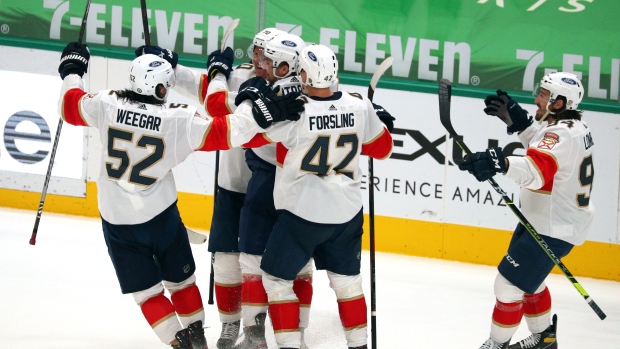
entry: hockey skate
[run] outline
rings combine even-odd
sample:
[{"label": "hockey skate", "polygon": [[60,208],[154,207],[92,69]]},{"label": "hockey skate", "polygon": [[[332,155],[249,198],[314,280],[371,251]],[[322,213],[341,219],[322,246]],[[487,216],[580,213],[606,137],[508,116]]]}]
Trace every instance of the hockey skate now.
[{"label": "hockey skate", "polygon": [[171,344],[171,347],[175,349],[192,349],[192,345],[190,339],[190,334],[188,329],[182,329],[176,333],[175,338],[177,339],[178,343],[179,344]]},{"label": "hockey skate", "polygon": [[558,345],[557,344],[556,334],[557,326],[557,315],[554,314],[552,318],[552,324],[546,329],[540,333],[535,333],[531,335],[523,340],[519,342],[509,346],[509,349],[557,349]]},{"label": "hockey skate", "polygon": [[244,337],[241,343],[234,347],[234,349],[252,349],[267,348],[267,345],[265,335],[265,327],[266,313],[261,313],[255,316],[256,325],[252,326],[244,326],[243,331]]},{"label": "hockey skate", "polygon": [[240,320],[226,323],[222,323],[222,328],[221,333],[216,345],[217,349],[233,349],[237,340],[239,333],[240,324]]},{"label": "hockey skate", "polygon": [[478,349],[507,349],[509,348],[509,344],[510,340],[504,343],[500,343],[495,341],[490,338]]},{"label": "hockey skate", "polygon": [[208,349],[206,338],[205,338],[203,325],[201,320],[191,323],[188,327],[190,340],[192,345],[192,349]]}]

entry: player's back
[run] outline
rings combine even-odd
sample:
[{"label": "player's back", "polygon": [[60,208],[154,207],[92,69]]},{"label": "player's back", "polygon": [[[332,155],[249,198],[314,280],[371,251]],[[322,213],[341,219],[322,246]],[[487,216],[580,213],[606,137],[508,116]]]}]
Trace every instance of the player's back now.
[{"label": "player's back", "polygon": [[[176,200],[176,189],[171,169],[183,161],[196,147],[190,144],[192,118],[196,113],[196,108],[183,104],[156,105],[134,102],[120,98],[112,91],[101,91],[109,94],[100,96],[101,100],[97,105],[99,110],[88,113],[95,118],[88,125],[98,127],[102,144],[102,164],[98,181],[100,211],[104,219],[115,224],[135,224],[149,220],[169,206]],[[205,132],[196,128],[194,132]]]},{"label": "player's back", "polygon": [[359,164],[362,145],[375,139],[384,132],[383,123],[376,117],[369,117],[370,102],[357,93],[337,92],[330,98],[306,97],[305,111],[298,122],[278,124],[266,134],[272,140],[281,142],[283,147],[278,148],[278,168],[274,196],[276,208],[288,210],[309,221],[320,223],[343,223],[349,220],[362,209],[361,189],[361,172]]}]

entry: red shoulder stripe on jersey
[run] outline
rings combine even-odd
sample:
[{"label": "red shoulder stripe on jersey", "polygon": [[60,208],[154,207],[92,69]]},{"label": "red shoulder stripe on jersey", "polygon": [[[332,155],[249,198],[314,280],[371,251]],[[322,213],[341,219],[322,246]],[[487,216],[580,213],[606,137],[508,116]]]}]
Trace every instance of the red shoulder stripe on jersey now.
[{"label": "red shoulder stripe on jersey", "polygon": [[267,144],[269,144],[273,142],[263,133],[259,133],[261,134],[257,134],[248,142],[246,143],[241,147],[246,148],[257,148]]},{"label": "red shoulder stripe on jersey", "polygon": [[232,113],[227,103],[228,99],[228,91],[224,90],[218,90],[207,97],[206,109],[209,114],[214,117],[220,117],[228,115]]},{"label": "red shoulder stripe on jersey", "polygon": [[283,164],[285,160],[288,150],[282,143],[277,143],[276,146],[276,156],[277,164],[279,167],[283,167]]},{"label": "red shoulder stripe on jersey", "polygon": [[549,153],[541,151],[535,148],[528,148],[526,155],[533,163],[539,174],[543,180],[543,184],[540,190],[547,191],[551,191],[552,189],[554,176],[557,173],[558,167],[557,161],[553,155]]},{"label": "red shoulder stripe on jersey", "polygon": [[228,117],[223,118],[213,118],[211,124],[208,129],[205,133],[205,137],[202,144],[197,150],[203,151],[224,150],[228,150],[232,147],[229,141],[230,135],[230,131],[229,133],[230,126]]},{"label": "red shoulder stripe on jersey", "polygon": [[367,143],[362,145],[362,153],[373,158],[380,159],[384,159],[389,156],[392,150],[393,145],[393,141],[391,135],[384,126],[383,132],[379,136]]},{"label": "red shoulder stripe on jersey", "polygon": [[81,113],[80,104],[82,97],[88,94],[81,89],[77,88],[69,89],[63,96],[62,109],[61,107],[63,120],[73,125],[78,126],[89,126],[86,122]]},{"label": "red shoulder stripe on jersey", "polygon": [[209,83],[206,74],[202,74],[200,78],[199,87],[198,86],[199,91],[200,104],[204,104],[208,88]]}]

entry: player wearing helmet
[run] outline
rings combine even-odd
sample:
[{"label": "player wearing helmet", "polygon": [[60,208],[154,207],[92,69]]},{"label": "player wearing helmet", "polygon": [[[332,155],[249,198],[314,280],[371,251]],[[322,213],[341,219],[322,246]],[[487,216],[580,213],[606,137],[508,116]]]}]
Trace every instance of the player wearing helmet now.
[{"label": "player wearing helmet", "polygon": [[[175,73],[169,60],[150,54],[142,55],[131,62],[128,75],[131,88],[124,90],[103,90],[96,94],[84,92],[82,77],[87,70],[90,55],[87,46],[70,43],[63,50],[58,72],[63,80],[59,102],[59,113],[65,121],[73,125],[92,127],[98,130],[102,145],[100,173],[97,180],[98,201],[105,241],[123,293],[132,294],[143,314],[161,341],[175,348],[194,349],[207,349],[203,326],[205,317],[200,293],[196,283],[194,260],[185,229],[177,208],[177,195],[172,169],[195,151],[224,150],[247,143],[259,128],[255,120],[257,113],[249,101],[241,103],[234,115],[215,119],[204,119],[189,105],[166,103],[167,91],[175,85]],[[272,118],[277,121],[280,116],[271,106],[279,99],[262,98],[265,108],[273,112]],[[163,295],[166,288],[171,295],[170,299]]]},{"label": "player wearing helmet", "polygon": [[[241,148],[235,148],[220,152],[218,174],[217,193],[209,236],[208,251],[213,253],[213,265],[216,302],[222,327],[217,344],[218,349],[232,349],[238,337],[240,327],[242,294],[242,275],[239,263],[239,252],[238,245],[240,212],[244,202],[251,172],[245,161],[245,151]],[[276,28],[266,28],[255,35],[249,55],[253,63],[243,63],[233,68],[234,55],[231,48],[226,48],[223,52],[216,50],[210,54],[207,62],[208,74],[200,74],[181,65],[176,65],[177,87],[193,96],[202,104],[209,115],[215,117],[223,117],[236,110],[235,100],[241,83],[255,76],[265,77],[265,70],[260,67],[258,61],[267,41],[282,32]],[[171,58],[177,56],[174,52],[154,46],[145,46],[135,51],[137,56],[147,52]],[[253,315],[249,325],[256,325]]]},{"label": "player wearing helmet", "polygon": [[[574,246],[582,244],[585,240],[593,218],[594,208],[590,198],[594,175],[593,160],[593,139],[589,128],[581,119],[582,111],[576,109],[584,96],[584,88],[578,77],[571,73],[557,72],[544,75],[536,92],[535,104],[539,107],[534,116],[538,123],[533,123],[532,117],[503,91],[499,90],[485,99],[487,114],[497,116],[507,124],[509,133],[518,132],[518,136],[526,149],[526,157],[504,156],[500,147],[491,148],[467,158],[458,168],[471,172],[480,181],[487,180],[499,172],[512,179],[521,186],[520,197],[522,212],[558,258],[566,256]],[[490,338],[480,347],[486,349],[522,348],[557,349],[556,331],[557,327],[557,315],[551,315],[551,297],[545,281],[555,264],[527,231],[523,225],[519,223],[514,233],[506,255],[499,264],[495,285],[496,304],[493,311]],[[521,341],[509,346],[510,341],[524,315],[532,335]]]},{"label": "player wearing helmet", "polygon": [[300,273],[313,257],[317,268],[326,270],[338,302],[338,309],[349,348],[367,348],[367,312],[360,272],[361,239],[363,219],[359,162],[361,152],[374,158],[383,159],[390,155],[392,148],[392,137],[375,112],[372,103],[358,93],[334,92],[330,90],[338,71],[338,63],[334,53],[325,45],[311,45],[300,51],[296,70],[309,95],[300,97],[305,101],[305,111],[298,121],[275,125],[265,131],[264,139],[278,143],[276,152],[277,166],[274,190],[274,204],[279,213],[262,257],[263,283],[268,296],[270,316],[279,348],[298,348],[302,347],[300,328],[301,299],[295,285]]},{"label": "player wearing helmet", "polygon": [[[264,146],[246,150],[245,159],[252,172],[245,201],[241,211],[239,238],[239,249],[241,253],[239,259],[243,275],[242,290],[242,310],[245,338],[238,348],[243,349],[255,348],[260,345],[266,345],[264,324],[268,307],[268,298],[263,285],[260,264],[265,247],[278,215],[274,203],[273,195],[277,164],[276,153],[276,144],[268,144]],[[265,79],[273,84],[275,90],[286,96],[297,96],[301,90],[300,80],[296,70],[298,57],[305,44],[300,37],[289,33],[282,32],[276,36],[264,42],[264,48],[260,54],[258,63],[265,73]],[[312,294],[312,262],[310,259],[294,280],[294,287],[301,305],[300,328],[304,329],[308,327]]]}]

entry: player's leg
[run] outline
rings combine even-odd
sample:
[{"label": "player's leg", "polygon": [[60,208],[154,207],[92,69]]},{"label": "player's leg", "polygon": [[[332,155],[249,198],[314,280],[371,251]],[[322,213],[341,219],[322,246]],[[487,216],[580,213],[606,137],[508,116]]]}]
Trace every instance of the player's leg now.
[{"label": "player's leg", "polygon": [[[545,278],[549,275],[555,264],[539,246],[532,236],[527,231],[515,246],[520,246],[520,252],[512,252],[513,247],[509,248],[509,255],[514,256],[514,263],[509,263],[505,260],[500,263],[500,272],[507,274],[506,279],[526,292],[523,301],[523,311],[528,327],[532,335],[509,347],[513,349],[527,348],[542,349],[552,349],[557,348],[556,332],[557,316],[551,314],[551,296],[544,282]],[[564,258],[571,250],[573,245],[564,241],[546,236],[542,236],[546,243],[558,258]],[[520,269],[524,269],[518,274],[509,274],[509,269]]]},{"label": "player's leg", "polygon": [[350,222],[340,225],[334,231],[331,238],[317,247],[315,253],[315,262],[317,269],[326,269],[330,282],[330,286],[336,294],[339,313],[349,348],[364,348],[367,344],[367,307],[362,287],[362,278],[360,273],[361,265],[361,243],[363,219],[363,214],[361,210]]},{"label": "player's leg", "polygon": [[222,322],[222,329],[217,344],[217,349],[229,349],[233,347],[238,337],[241,315],[241,287],[242,277],[239,262],[238,241],[240,213],[245,198],[245,194],[234,192],[218,187],[218,193],[215,204],[210,234],[208,250],[215,254],[213,263],[216,303],[218,308],[220,321]]},{"label": "player's leg", "polygon": [[242,315],[244,330],[244,341],[239,345],[240,349],[245,348],[252,348],[258,345],[266,345],[266,340],[264,334],[264,325],[267,314],[268,304],[267,295],[263,286],[262,277],[262,270],[260,269],[261,257],[264,251],[270,234],[277,219],[277,214],[273,200],[273,192],[275,177],[275,167],[248,151],[245,155],[252,173],[248,184],[246,197],[240,215],[238,248],[241,252],[240,257],[240,265],[242,273],[241,296],[242,306]]},{"label": "player's leg", "polygon": [[153,233],[158,234],[161,228],[153,229],[152,221],[135,225],[115,225],[102,220],[102,226],[108,251],[116,272],[122,292],[126,294],[131,293],[139,306],[145,318],[161,341],[166,344],[179,344],[176,335],[183,329],[176,316],[174,308],[169,299],[164,296],[164,290],[159,270],[153,258],[154,251],[152,247]]},{"label": "player's leg", "polygon": [[305,348],[304,335],[306,329],[309,325],[310,312],[313,293],[312,279],[313,273],[313,259],[310,259],[308,262],[298,274],[293,284],[293,289],[299,301],[300,307],[300,319],[299,326],[302,336],[301,343],[302,341],[301,348]]},{"label": "player's leg", "polygon": [[[330,226],[325,233],[323,226],[308,222],[286,211],[282,211],[273,229],[261,262],[261,268],[263,272],[263,284],[268,295],[269,305],[269,311],[278,347],[300,348],[302,344],[300,328],[300,299],[294,290],[294,284],[299,275],[307,275],[312,267],[310,262],[315,246],[329,237]],[[305,299],[311,298],[311,289],[302,284],[298,294]]]},{"label": "player's leg", "polygon": [[[189,335],[193,348],[200,349],[207,348],[203,327],[205,316],[201,294],[196,282],[195,265],[191,248],[187,236],[185,227],[181,221],[176,204],[169,211],[169,215],[158,223],[166,229],[153,243],[155,251],[154,258],[164,279],[163,284],[170,294],[172,303],[183,327],[189,329]],[[176,221],[176,230],[173,228]]]}]

